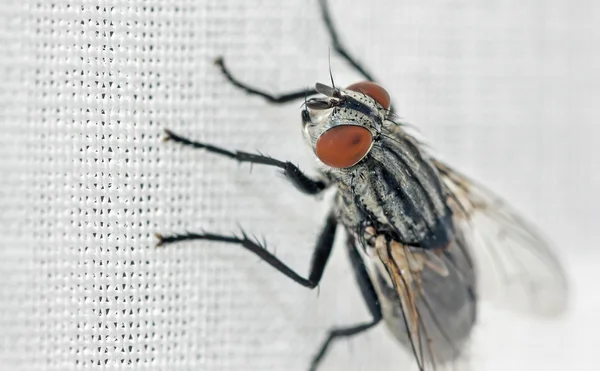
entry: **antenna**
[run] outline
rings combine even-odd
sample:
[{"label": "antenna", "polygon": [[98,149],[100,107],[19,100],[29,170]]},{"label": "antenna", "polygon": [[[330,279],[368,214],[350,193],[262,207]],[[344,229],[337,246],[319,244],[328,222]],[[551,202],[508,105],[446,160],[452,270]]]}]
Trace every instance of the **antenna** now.
[{"label": "antenna", "polygon": [[335,86],[335,85],[332,73],[331,64],[331,47],[329,47],[328,54],[328,55],[329,73],[332,86],[334,90],[337,90]]}]

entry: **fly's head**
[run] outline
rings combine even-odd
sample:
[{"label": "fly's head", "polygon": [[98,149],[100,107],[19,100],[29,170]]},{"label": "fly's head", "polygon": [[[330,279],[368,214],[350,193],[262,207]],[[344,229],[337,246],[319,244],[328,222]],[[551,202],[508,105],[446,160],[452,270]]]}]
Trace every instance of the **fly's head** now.
[{"label": "fly's head", "polygon": [[344,171],[350,169],[367,157],[372,148],[377,145],[383,122],[390,109],[390,98],[388,93],[380,86],[372,82],[364,81],[349,86],[345,89],[338,89],[317,83],[315,89],[325,97],[312,98],[306,102],[302,117],[305,138],[320,161],[333,171]]}]

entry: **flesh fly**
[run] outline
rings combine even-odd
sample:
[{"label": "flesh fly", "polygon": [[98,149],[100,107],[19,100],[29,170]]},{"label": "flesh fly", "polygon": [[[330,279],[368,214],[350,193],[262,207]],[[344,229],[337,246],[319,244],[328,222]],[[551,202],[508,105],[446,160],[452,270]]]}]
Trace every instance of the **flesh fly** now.
[{"label": "flesh fly", "polygon": [[237,87],[251,94],[260,96],[273,103],[284,103],[301,98],[305,99],[301,117],[303,135],[319,162],[319,178],[312,179],[290,162],[248,152],[232,151],[183,137],[168,130],[166,139],[239,161],[278,167],[295,187],[308,195],[315,195],[332,186],[337,189],[331,210],[315,247],[309,275],[306,279],[266,250],[264,245],[243,233],[239,236],[199,233],[166,236],[158,235],[160,245],[192,240],[210,240],[239,245],[255,254],[287,277],[308,288],[314,288],[319,284],[332,248],[337,225],[343,226],[347,233],[347,249],[362,295],[372,316],[371,320],[362,324],[331,330],[311,362],[310,370],[316,369],[334,340],[358,334],[371,328],[383,320],[400,343],[413,354],[419,370],[441,369],[459,358],[476,321],[478,300],[486,295],[478,289],[482,277],[496,284],[498,301],[520,310],[546,316],[555,316],[565,311],[568,291],[564,272],[548,243],[508,205],[488,190],[430,155],[394,116],[390,95],[350,55],[341,44],[333,27],[326,2],[320,2],[322,15],[336,51],[367,79],[344,88],[317,83],[314,90],[275,96],[249,86],[234,78],[220,58],[217,63],[226,78]]}]

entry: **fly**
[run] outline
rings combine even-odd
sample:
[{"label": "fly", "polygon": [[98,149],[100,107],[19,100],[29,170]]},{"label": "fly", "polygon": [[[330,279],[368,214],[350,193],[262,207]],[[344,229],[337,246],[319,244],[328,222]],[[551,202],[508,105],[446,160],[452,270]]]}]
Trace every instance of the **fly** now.
[{"label": "fly", "polygon": [[337,226],[341,224],[347,233],[347,249],[358,285],[372,318],[364,323],[330,330],[311,362],[309,370],[316,370],[334,341],[361,333],[384,321],[397,340],[413,354],[420,371],[439,369],[459,359],[476,321],[478,300],[487,294],[479,289],[481,278],[491,278],[501,290],[498,301],[524,311],[547,316],[556,316],[566,309],[568,289],[564,272],[548,243],[510,207],[491,192],[430,155],[395,117],[389,93],[351,56],[340,42],[331,20],[326,1],[320,0],[320,10],[336,52],[367,79],[344,88],[317,83],[314,90],[297,92],[276,96],[247,85],[233,77],[220,58],[216,62],[229,82],[250,94],[260,96],[272,103],[279,104],[305,98],[301,117],[304,137],[319,161],[319,178],[311,178],[290,162],[241,151],[232,151],[213,145],[188,139],[166,129],[167,140],[206,151],[238,161],[280,168],[291,183],[305,194],[316,195],[333,186],[337,189],[331,210],[316,244],[308,277],[300,275],[243,232],[239,236],[208,233],[192,233],[166,236],[158,235],[160,245],[193,240],[214,241],[238,245],[255,254],[278,271],[301,285],[313,289],[319,284],[332,249]]}]

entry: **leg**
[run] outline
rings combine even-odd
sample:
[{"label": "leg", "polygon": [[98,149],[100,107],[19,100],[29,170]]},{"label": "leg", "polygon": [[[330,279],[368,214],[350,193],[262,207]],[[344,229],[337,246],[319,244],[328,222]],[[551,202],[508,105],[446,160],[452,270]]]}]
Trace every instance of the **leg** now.
[{"label": "leg", "polygon": [[328,31],[334,48],[337,53],[344,59],[358,72],[367,80],[375,82],[374,77],[353,58],[339,40],[338,34],[333,24],[330,14],[328,5],[327,0],[319,0],[319,3],[323,20],[326,26]]},{"label": "leg", "polygon": [[165,140],[171,140],[189,146],[196,148],[204,149],[210,152],[225,156],[238,161],[278,167],[283,170],[284,175],[289,179],[296,188],[305,193],[313,195],[319,193],[327,188],[328,184],[321,180],[313,180],[303,173],[299,168],[288,161],[286,162],[280,161],[267,156],[260,155],[237,151],[233,152],[212,145],[194,141],[188,139],[180,136],[168,130],[165,130],[167,136]]},{"label": "leg", "polygon": [[220,67],[222,73],[230,83],[239,88],[252,95],[256,95],[264,98],[271,103],[278,104],[283,104],[313,95],[317,94],[317,91],[313,89],[309,89],[278,95],[271,94],[257,89],[243,83],[234,77],[226,67],[223,58],[221,57],[216,59],[215,64]]},{"label": "leg", "polygon": [[[285,103],[309,96],[317,94],[317,90],[309,89],[278,95],[272,94],[252,87],[243,83],[234,77],[226,67],[223,58],[220,57],[215,60],[215,64],[220,68],[222,73],[230,83],[252,95],[256,95],[264,98],[268,101],[275,104],[281,104]],[[372,75],[353,58],[339,40],[337,32],[333,24],[329,11],[327,0],[319,0],[319,4],[322,17],[331,38],[334,50],[365,78],[370,81],[375,81]]]},{"label": "leg", "polygon": [[381,307],[380,309],[378,298],[364,265],[354,245],[354,241],[349,237],[348,244],[348,250],[351,262],[354,269],[356,279],[364,299],[373,318],[370,322],[349,327],[332,329],[329,333],[327,338],[322,344],[317,353],[311,362],[310,371],[315,371],[324,357],[333,341],[345,337],[349,337],[365,331],[373,327],[379,323],[382,318]]},{"label": "leg", "polygon": [[239,245],[257,255],[264,261],[280,272],[294,281],[304,286],[312,289],[317,286],[320,281],[333,246],[337,225],[337,221],[333,215],[329,215],[319,238],[312,257],[310,272],[308,279],[301,276],[294,271],[272,254],[266,250],[266,247],[252,240],[242,231],[242,237],[228,236],[206,233],[166,236],[156,235],[159,240],[158,246],[162,246],[182,241],[201,240],[224,242]]}]

